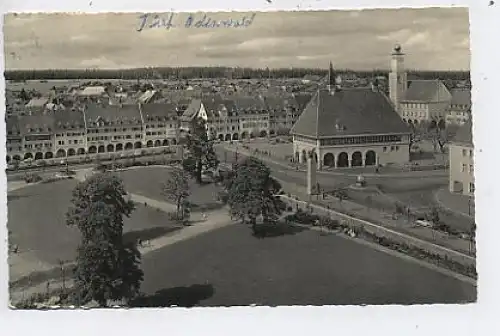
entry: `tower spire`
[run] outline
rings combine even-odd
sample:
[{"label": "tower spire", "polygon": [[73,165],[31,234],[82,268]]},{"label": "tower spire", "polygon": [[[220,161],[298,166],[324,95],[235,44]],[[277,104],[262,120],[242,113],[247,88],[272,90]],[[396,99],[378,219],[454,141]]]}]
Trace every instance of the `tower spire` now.
[{"label": "tower spire", "polygon": [[335,80],[335,75],[332,63],[330,60],[329,64],[328,81],[328,86],[330,90],[335,88],[336,83]]}]

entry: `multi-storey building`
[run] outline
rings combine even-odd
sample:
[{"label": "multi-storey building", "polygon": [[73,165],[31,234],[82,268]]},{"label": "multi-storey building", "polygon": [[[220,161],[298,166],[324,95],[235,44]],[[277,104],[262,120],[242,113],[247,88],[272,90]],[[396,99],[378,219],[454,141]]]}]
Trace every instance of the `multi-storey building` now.
[{"label": "multi-storey building", "polygon": [[23,140],[23,136],[21,133],[21,129],[18,116],[8,116],[6,119],[6,128],[7,132],[6,141],[6,149],[7,153],[6,158],[7,163],[9,163],[13,160],[21,161],[24,157]]},{"label": "multi-storey building", "polygon": [[143,147],[144,137],[144,126],[142,117],[138,105],[127,105],[119,106],[109,105],[105,106],[99,105],[90,105],[85,108],[84,113],[87,135],[86,143],[89,154],[112,152],[126,150],[139,149]]},{"label": "multi-storey building", "polygon": [[368,166],[396,164],[401,165],[409,162],[410,130],[396,112],[388,97],[374,85],[370,88],[341,88],[339,84],[334,82],[332,72],[330,78],[330,84],[327,90],[321,89],[315,94],[292,129],[294,158],[298,162],[305,163],[309,152],[313,152],[316,156],[318,170],[327,167],[345,167]]},{"label": "multi-storey building", "polygon": [[54,119],[51,114],[44,112],[43,113],[37,114],[26,115],[19,118],[19,121],[22,138],[22,142],[24,154],[24,159],[33,159],[37,160],[53,156],[54,123]]},{"label": "multi-storey building", "polygon": [[450,164],[449,179],[449,186],[450,192],[464,194],[469,196],[473,196],[475,191],[474,176],[474,151],[472,137],[472,120],[468,119],[465,123],[458,131],[453,141],[449,145],[449,160]]},{"label": "multi-storey building", "polygon": [[454,123],[462,123],[468,116],[467,112],[470,108],[471,102],[470,89],[454,89],[450,91],[442,81],[437,79],[433,80],[416,80],[408,81],[406,71],[404,67],[404,55],[400,46],[396,46],[392,54],[391,65],[391,70],[389,74],[389,94],[397,112],[398,112],[403,120],[409,124],[417,125],[423,122],[434,124],[438,124],[443,122]]},{"label": "multi-storey building", "polygon": [[207,131],[211,137],[224,141],[246,139],[257,137],[266,137],[269,133],[269,113],[263,100],[259,97],[237,96],[230,96],[224,99],[219,95],[214,95],[200,99],[193,99],[191,103],[187,108],[182,117],[182,129],[189,130],[192,121],[196,118],[203,118],[207,123]]},{"label": "multi-storey building", "polygon": [[[53,151],[56,157],[60,158],[86,154],[87,150],[85,119],[84,117],[83,108],[75,108],[68,110],[61,110],[55,111],[51,114],[54,119],[54,140]],[[49,159],[52,153],[46,153],[44,158]]]},{"label": "multi-storey building", "polygon": [[300,114],[299,105],[295,99],[295,95],[290,95],[286,96],[265,96],[264,101],[269,112],[269,135],[282,134],[288,134],[293,125],[297,120]]},{"label": "multi-storey building", "polygon": [[144,131],[144,144],[147,148],[173,145],[177,144],[178,117],[177,110],[177,106],[170,103],[157,103],[155,104],[139,104],[139,109],[145,124]]},{"label": "multi-storey building", "polygon": [[470,119],[471,109],[471,93],[470,89],[464,88],[459,88],[451,90],[452,98],[450,104],[447,109],[446,118],[446,123],[451,124],[462,125]]}]

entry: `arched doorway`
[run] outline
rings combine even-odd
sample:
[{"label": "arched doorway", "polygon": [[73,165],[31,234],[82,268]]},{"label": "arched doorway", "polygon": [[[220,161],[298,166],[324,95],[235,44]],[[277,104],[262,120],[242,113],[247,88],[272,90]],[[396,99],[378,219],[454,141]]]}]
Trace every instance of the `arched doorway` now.
[{"label": "arched doorway", "polygon": [[20,155],[14,155],[13,158],[14,161],[21,161],[21,159]]},{"label": "arched doorway", "polygon": [[218,136],[218,140],[221,141],[225,140],[224,139],[224,135],[223,134],[219,134]]},{"label": "arched doorway", "polygon": [[295,152],[295,162],[299,162],[300,158],[300,154],[297,150],[297,152]]},{"label": "arched doorway", "polygon": [[104,153],[105,151],[105,147],[104,145],[100,145],[98,148],[98,153]]},{"label": "arched doorway", "polygon": [[252,130],[252,132],[250,132],[250,139],[251,139],[255,138],[255,134]]},{"label": "arched doorway", "polygon": [[172,145],[177,145],[177,140],[176,139],[172,139],[171,142]]},{"label": "arched doorway", "polygon": [[376,164],[376,153],[372,150],[370,150],[366,152],[365,159],[365,165],[368,166],[372,166]]},{"label": "arched doorway", "polygon": [[247,132],[242,132],[241,137],[241,139],[246,139],[248,135],[247,136]]},{"label": "arched doorway", "polygon": [[239,136],[239,134],[238,133],[234,133],[232,136],[232,140],[238,140]]},{"label": "arched doorway", "polygon": [[154,147],[160,147],[161,145],[161,141],[160,140],[156,140],[154,143]]},{"label": "arched doorway", "polygon": [[153,141],[152,140],[148,140],[146,144],[146,147],[150,148],[153,147]]},{"label": "arched doorway", "polygon": [[94,154],[97,153],[97,147],[95,146],[90,146],[88,150],[88,151],[90,154]]},{"label": "arched doorway", "polygon": [[118,151],[122,151],[123,149],[123,144],[120,143],[116,145],[116,149],[114,150]]},{"label": "arched doorway", "polygon": [[125,144],[125,150],[129,150],[133,149],[133,144],[129,142]]},{"label": "arched doorway", "polygon": [[307,153],[305,149],[303,150],[302,151],[301,158],[301,162],[303,163],[307,162]]},{"label": "arched doorway", "polygon": [[331,167],[335,167],[335,158],[333,154],[331,153],[327,153],[324,155],[323,164],[326,166]]},{"label": "arched doorway", "polygon": [[25,161],[27,159],[33,159],[33,157],[32,153],[28,153],[30,152],[26,153],[25,153],[24,157]]},{"label": "arched doorway", "polygon": [[43,153],[41,152],[37,152],[35,155],[35,160],[39,160],[43,159]]},{"label": "arched doorway", "polygon": [[433,119],[429,125],[429,129],[435,129],[437,126],[437,122],[434,120]]},{"label": "arched doorway", "polygon": [[83,148],[78,148],[77,153],[77,155],[84,155],[85,153],[85,149]]},{"label": "arched doorway", "polygon": [[337,162],[337,167],[348,167],[349,165],[349,158],[347,153],[345,152],[341,152],[338,157]]},{"label": "arched doorway", "polygon": [[402,121],[406,123],[407,121],[405,118],[401,119],[404,120]]},{"label": "arched doorway", "polygon": [[351,166],[354,167],[358,167],[363,165],[363,157],[361,152],[357,151],[352,154],[352,159]]},{"label": "arched doorway", "polygon": [[134,148],[137,149],[142,148],[142,143],[140,142],[135,142],[134,144]]},{"label": "arched doorway", "polygon": [[70,148],[69,150],[68,148],[68,152],[67,155],[70,156],[75,156],[76,154],[76,150],[72,148]]},{"label": "arched doorway", "polygon": [[267,137],[267,132],[265,130],[261,130],[260,133],[260,137]]},{"label": "arched doorway", "polygon": [[53,153],[51,152],[46,152],[45,155],[45,159],[52,159],[53,157]]},{"label": "arched doorway", "polygon": [[413,122],[416,127],[418,124],[418,120],[415,119]]},{"label": "arched doorway", "polygon": [[64,149],[59,149],[56,153],[56,157],[58,158],[65,157],[66,155],[66,153]]},{"label": "arched doorway", "polygon": [[270,135],[274,136],[275,134],[275,130],[273,129],[270,130]]},{"label": "arched doorway", "polygon": [[162,146],[169,146],[169,140],[168,139],[164,139],[162,143]]},{"label": "arched doorway", "polygon": [[225,139],[225,141],[230,141],[231,139],[231,134],[226,134]]},{"label": "arched doorway", "polygon": [[112,144],[108,144],[107,147],[107,152],[114,152],[114,145]]}]

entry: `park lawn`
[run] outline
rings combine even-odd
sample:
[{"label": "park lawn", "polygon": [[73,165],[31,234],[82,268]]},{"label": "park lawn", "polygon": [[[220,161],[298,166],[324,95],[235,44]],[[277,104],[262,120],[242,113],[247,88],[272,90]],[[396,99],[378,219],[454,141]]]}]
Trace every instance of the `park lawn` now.
[{"label": "park lawn", "polygon": [[[11,242],[18,245],[20,253],[27,250],[36,252],[36,256],[43,262],[56,265],[59,260],[69,261],[75,258],[80,236],[77,228],[67,226],[65,222],[65,215],[70,205],[72,189],[78,184],[75,180],[65,180],[52,183],[40,184],[13,191],[8,196],[8,228],[12,233]],[[129,218],[124,219],[124,230],[126,239],[137,237],[144,239],[151,239],[165,234],[178,228],[177,224],[170,221],[164,212],[139,204]]]},{"label": "park lawn", "polygon": [[[138,169],[132,169],[119,172],[119,176],[123,179],[127,191],[139,195],[161,201],[169,201],[162,193],[163,185],[168,178],[171,170],[169,167],[154,166],[150,167],[142,167]],[[194,180],[190,180],[190,200],[193,204],[193,211],[200,211],[218,208],[222,205],[218,201],[218,191],[221,189],[212,183],[208,184],[198,185]]]},{"label": "park lawn", "polygon": [[224,306],[257,304],[262,305],[409,304],[452,303],[472,302],[476,300],[476,290],[474,286],[412,262],[375,250],[370,247],[333,235],[321,235],[317,232],[307,230],[297,233],[270,238],[258,239],[252,236],[249,228],[238,223],[155,251],[145,256],[141,265],[146,275],[141,289],[147,296],[136,305],[153,307],[174,305],[183,306]]}]

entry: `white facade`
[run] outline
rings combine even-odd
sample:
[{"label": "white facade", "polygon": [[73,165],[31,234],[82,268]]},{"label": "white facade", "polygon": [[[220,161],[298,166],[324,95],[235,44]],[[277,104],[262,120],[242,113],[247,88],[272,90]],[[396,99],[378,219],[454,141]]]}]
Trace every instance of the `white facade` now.
[{"label": "white facade", "polygon": [[389,94],[390,98],[394,105],[397,112],[401,114],[400,109],[400,104],[405,96],[408,83],[407,82],[407,74],[405,70],[404,63],[404,55],[401,51],[401,47],[397,46],[392,54],[391,63],[391,70],[389,74]]}]

